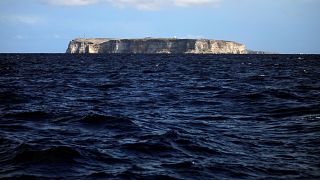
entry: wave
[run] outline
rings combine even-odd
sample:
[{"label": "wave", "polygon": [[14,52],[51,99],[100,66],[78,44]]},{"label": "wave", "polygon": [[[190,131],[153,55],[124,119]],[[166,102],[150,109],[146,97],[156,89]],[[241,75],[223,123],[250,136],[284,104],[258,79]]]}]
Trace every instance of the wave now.
[{"label": "wave", "polygon": [[65,146],[60,146],[52,147],[45,149],[38,149],[27,144],[22,144],[16,148],[16,152],[13,158],[11,161],[16,164],[37,163],[70,163],[75,162],[75,158],[77,158],[81,156],[79,152],[73,148]]},{"label": "wave", "polygon": [[311,105],[309,106],[289,107],[285,108],[280,108],[273,110],[268,111],[266,115],[270,117],[277,118],[283,118],[295,116],[303,116],[315,114],[320,114],[320,105]]},{"label": "wave", "polygon": [[86,116],[85,116],[82,118],[80,120],[81,123],[88,127],[99,128],[107,128],[115,130],[117,130],[132,131],[139,130],[139,127],[135,124],[133,120],[127,117],[123,116],[112,116],[96,114],[91,114]]},{"label": "wave", "polygon": [[136,55],[109,54],[105,55],[21,54],[0,54],[0,178],[43,179],[273,179],[319,179],[319,150],[320,92],[319,55]]},{"label": "wave", "polygon": [[18,112],[6,114],[5,115],[4,117],[11,118],[22,119],[31,120],[35,120],[46,119],[52,116],[50,114],[43,111],[32,111],[30,112]]}]

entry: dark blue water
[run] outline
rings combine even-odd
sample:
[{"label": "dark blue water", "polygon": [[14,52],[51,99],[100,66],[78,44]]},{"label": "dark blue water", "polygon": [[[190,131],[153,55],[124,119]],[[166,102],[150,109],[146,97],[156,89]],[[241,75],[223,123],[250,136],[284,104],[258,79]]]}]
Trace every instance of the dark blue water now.
[{"label": "dark blue water", "polygon": [[123,179],[262,179],[320,179],[320,55],[88,55],[40,54],[0,54],[0,177],[17,178],[57,178],[80,179],[110,178]]}]

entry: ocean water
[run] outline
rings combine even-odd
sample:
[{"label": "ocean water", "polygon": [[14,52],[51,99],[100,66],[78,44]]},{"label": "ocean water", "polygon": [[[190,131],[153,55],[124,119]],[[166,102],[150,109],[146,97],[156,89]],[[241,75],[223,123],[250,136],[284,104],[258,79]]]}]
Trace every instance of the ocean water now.
[{"label": "ocean water", "polygon": [[54,54],[0,54],[0,178],[26,178],[113,179],[320,179],[320,55],[76,55]]}]

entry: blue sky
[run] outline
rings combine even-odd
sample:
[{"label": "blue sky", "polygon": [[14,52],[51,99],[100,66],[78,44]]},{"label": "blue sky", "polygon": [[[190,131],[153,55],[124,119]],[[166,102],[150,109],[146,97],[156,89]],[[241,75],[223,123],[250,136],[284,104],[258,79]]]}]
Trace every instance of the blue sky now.
[{"label": "blue sky", "polygon": [[320,54],[320,0],[0,0],[0,52],[65,52],[69,41],[74,38],[81,37],[91,38],[98,37],[125,38],[162,37],[195,38],[202,38],[237,41],[246,45],[248,49],[261,50],[284,53],[315,53]]}]

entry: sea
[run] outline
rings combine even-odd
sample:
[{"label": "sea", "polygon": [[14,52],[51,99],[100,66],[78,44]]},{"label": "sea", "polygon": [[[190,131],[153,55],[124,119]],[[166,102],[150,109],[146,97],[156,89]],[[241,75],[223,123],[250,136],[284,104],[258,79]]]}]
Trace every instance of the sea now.
[{"label": "sea", "polygon": [[320,55],[172,55],[102,54],[98,55],[44,54],[0,54],[0,179],[7,179],[223,179],[320,179]]}]

